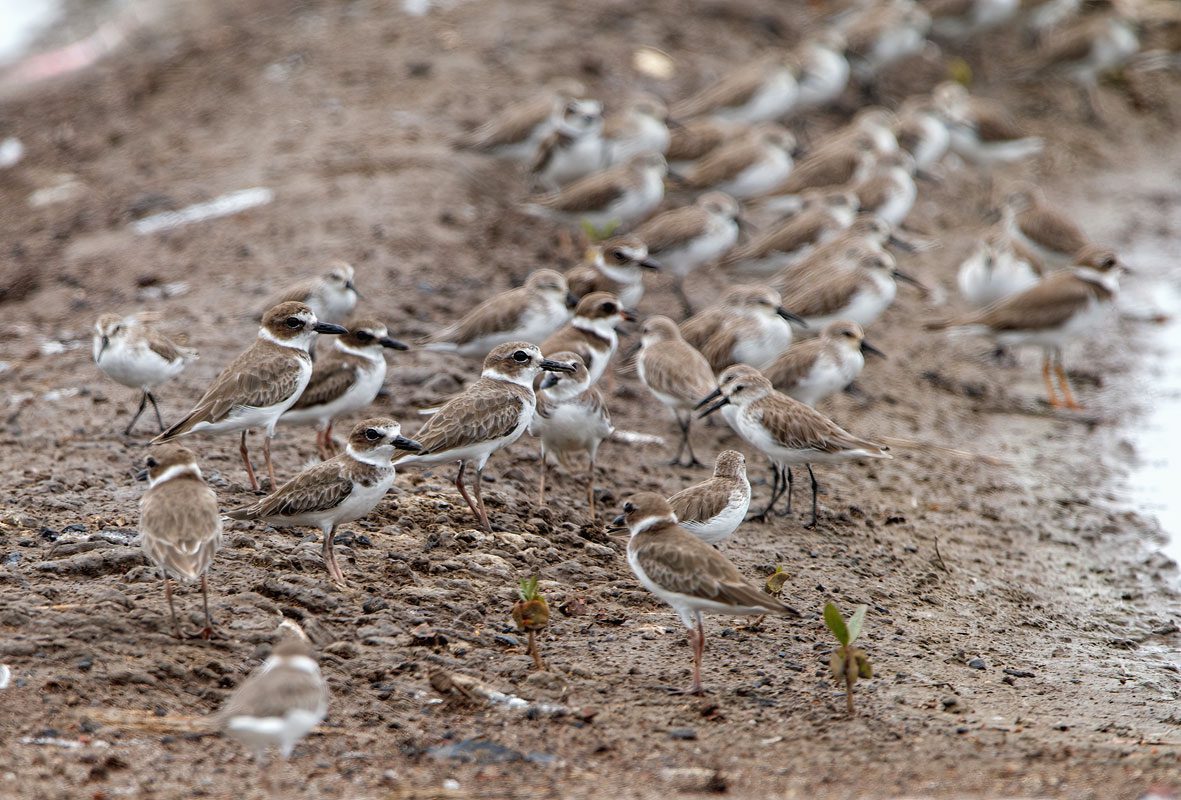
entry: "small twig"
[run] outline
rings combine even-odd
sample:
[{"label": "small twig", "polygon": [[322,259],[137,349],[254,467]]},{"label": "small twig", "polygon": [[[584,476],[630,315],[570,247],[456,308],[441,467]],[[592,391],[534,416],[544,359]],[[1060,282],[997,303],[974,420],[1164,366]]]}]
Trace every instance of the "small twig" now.
[{"label": "small twig", "polygon": [[951,570],[947,566],[944,561],[939,549],[939,541],[937,535],[934,539],[934,548],[937,559],[938,566],[945,572],[950,574]]}]

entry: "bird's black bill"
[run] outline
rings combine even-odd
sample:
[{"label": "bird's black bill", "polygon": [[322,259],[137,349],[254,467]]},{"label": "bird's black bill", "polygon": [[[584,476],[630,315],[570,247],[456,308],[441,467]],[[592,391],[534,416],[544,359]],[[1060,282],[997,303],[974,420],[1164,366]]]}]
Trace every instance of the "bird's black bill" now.
[{"label": "bird's black bill", "polygon": [[612,520],[611,531],[618,531],[626,529],[625,516],[621,514],[617,516]]},{"label": "bird's black bill", "polygon": [[860,349],[863,354],[872,355],[885,359],[887,358],[886,354],[882,351],[868,342],[863,340],[860,346]]},{"label": "bird's black bill", "polygon": [[675,185],[684,187],[688,185],[689,183],[688,179],[684,176],[671,170],[668,170],[667,175],[668,181]]},{"label": "bird's black bill", "polygon": [[719,388],[713,391],[712,393],[701,400],[694,406],[694,410],[698,410],[722,395],[722,390]]},{"label": "bird's black bill", "polygon": [[926,286],[917,279],[910,275],[899,270],[894,270],[893,275],[895,279],[899,280],[912,285],[926,292]]},{"label": "bird's black bill", "polygon": [[540,366],[542,370],[553,372],[573,373],[577,370],[573,365],[549,359],[543,359]]},{"label": "bird's black bill", "polygon": [[699,415],[699,418],[704,418],[710,415],[719,409],[729,404],[730,402],[729,398],[723,397],[715,403],[702,411]]},{"label": "bird's black bill", "polygon": [[386,336],[379,339],[379,342],[383,347],[403,351],[410,350],[409,345],[406,344],[391,337]]},{"label": "bird's black bill", "polygon": [[566,295],[566,301],[567,307],[572,309],[577,306],[580,299],[578,295],[577,295],[572,292],[568,291]]},{"label": "bird's black bill", "polygon": [[319,322],[312,328],[315,332],[323,334],[329,334],[340,335],[348,333],[348,329],[340,325],[323,322]]},{"label": "bird's black bill", "polygon": [[915,252],[917,249],[913,243],[908,240],[899,237],[893,234],[892,234],[887,239],[888,243],[907,252]]},{"label": "bird's black bill", "polygon": [[665,125],[670,129],[679,129],[684,127],[683,123],[673,118],[670,117],[665,119]]},{"label": "bird's black bill", "polygon": [[348,281],[345,285],[346,288],[350,290],[355,294],[358,299],[363,299],[364,296],[360,294],[355,285],[352,281]]},{"label": "bird's black bill", "polygon": [[776,309],[776,313],[785,320],[795,323],[801,327],[806,329],[809,327],[805,319],[791,312],[783,307],[781,306]]},{"label": "bird's black bill", "polygon": [[417,452],[423,451],[422,445],[416,441],[399,435],[393,439],[392,443],[396,449]]},{"label": "bird's black bill", "polygon": [[641,267],[649,270],[658,271],[662,268],[662,264],[657,260],[650,258],[644,258],[638,262]]},{"label": "bird's black bill", "polygon": [[539,386],[539,388],[543,390],[551,388],[559,383],[559,379],[556,374],[550,373],[542,377]]},{"label": "bird's black bill", "polygon": [[135,478],[136,481],[147,481],[149,478],[149,469],[143,469],[136,473]]}]

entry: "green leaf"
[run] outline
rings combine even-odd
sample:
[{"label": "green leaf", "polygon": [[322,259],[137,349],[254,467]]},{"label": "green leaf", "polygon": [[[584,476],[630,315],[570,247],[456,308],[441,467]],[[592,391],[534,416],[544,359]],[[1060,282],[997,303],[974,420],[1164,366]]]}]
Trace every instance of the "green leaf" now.
[{"label": "green leaf", "polygon": [[855,611],[848,623],[848,631],[849,639],[848,643],[852,643],[859,637],[867,611],[867,605],[860,605]]},{"label": "green leaf", "polygon": [[847,646],[851,641],[844,619],[840,612],[832,602],[826,604],[823,614],[825,623],[828,628],[838,640],[843,645]]}]

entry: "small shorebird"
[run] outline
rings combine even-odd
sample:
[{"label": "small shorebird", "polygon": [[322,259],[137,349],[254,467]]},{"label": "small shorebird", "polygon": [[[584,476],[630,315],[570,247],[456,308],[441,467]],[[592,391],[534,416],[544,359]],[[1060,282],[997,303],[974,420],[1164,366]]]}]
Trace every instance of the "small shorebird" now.
[{"label": "small shorebird", "polygon": [[915,164],[916,174],[928,177],[948,151],[951,144],[951,134],[948,122],[935,106],[934,101],[927,97],[916,96],[907,99],[900,108],[894,133],[900,149],[910,154]]},{"label": "small shorebird", "polygon": [[391,461],[399,452],[419,452],[422,448],[418,443],[401,435],[400,425],[392,419],[380,417],[360,421],[351,430],[344,452],[321,463],[308,467],[268,496],[247,507],[226,513],[230,519],[260,521],[278,527],[317,527],[323,534],[323,560],[330,578],[340,586],[346,583],[336,560],[332,544],[339,525],[358,520],[369,514],[394,483],[396,471]]},{"label": "small shorebird", "polygon": [[621,112],[607,117],[602,133],[603,151],[605,155],[605,166],[625,162],[637,155],[647,152],[665,153],[670,145],[669,112],[665,103],[655,96],[645,94],[636,98]]},{"label": "small shorebird", "polygon": [[886,68],[922,51],[927,44],[926,38],[931,22],[929,13],[915,3],[908,0],[904,2],[874,3],[864,5],[862,11],[841,29],[847,41],[847,52],[854,74],[861,83],[871,85],[875,83],[878,75]]},{"label": "small shorebird", "polygon": [[914,178],[915,161],[908,153],[900,151],[880,158],[868,176],[854,186],[854,191],[858,200],[858,206],[861,212],[875,214],[892,227],[900,226],[913,207],[918,194]]},{"label": "small shorebird", "polygon": [[884,358],[884,353],[864,339],[864,330],[857,323],[846,320],[837,320],[825,327],[819,336],[796,344],[781,354],[763,372],[776,390],[810,406],[848,387],[863,370],[866,355],[874,355]]},{"label": "small shorebird", "polygon": [[662,265],[658,260],[650,257],[648,245],[641,237],[634,235],[624,235],[591,247],[588,253],[587,262],[568,271],[565,276],[571,293],[579,299],[594,292],[606,292],[615,295],[625,307],[634,308],[644,295],[644,271],[658,271]]},{"label": "small shorebird", "polygon": [[483,358],[495,347],[510,341],[541,341],[560,329],[569,319],[577,298],[571,294],[565,277],[554,270],[542,269],[531,273],[524,285],[496,295],[477,306],[459,321],[418,342],[418,346],[426,350],[457,353],[462,356]]},{"label": "small shorebird", "polygon": [[826,281],[830,275],[839,272],[851,272],[858,268],[861,261],[875,255],[885,255],[892,258],[885,248],[888,243],[904,249],[915,249],[911,243],[896,236],[891,226],[874,214],[860,214],[849,227],[838,235],[821,243],[804,258],[781,269],[767,280],[767,285],[778,290],[782,296],[790,297],[809,292],[816,283]]},{"label": "small shorebird", "polygon": [[523,162],[533,160],[540,142],[554,130],[573,131],[594,124],[594,118],[601,117],[601,110],[596,102],[583,100],[587,89],[578,81],[563,79],[556,82],[545,91],[506,108],[496,117],[460,139],[459,146]]},{"label": "small shorebird", "polygon": [[[512,444],[528,429],[536,410],[535,379],[541,371],[573,373],[576,369],[571,365],[544,358],[536,345],[524,341],[505,343],[493,349],[484,361],[481,377],[438,409],[415,435],[421,451],[398,456],[394,463],[398,466],[458,462],[459,467],[455,485],[468,506],[487,532],[492,530],[482,499],[482,474],[489,457],[495,452]],[[465,470],[470,461],[475,467],[474,502],[463,483]]]},{"label": "small shorebird", "polygon": [[93,356],[96,364],[108,377],[125,386],[141,390],[139,407],[124,431],[124,435],[129,435],[150,401],[157,418],[159,429],[163,431],[164,427],[153,389],[184,370],[188,363],[197,359],[197,351],[178,345],[156,330],[141,317],[133,316],[122,317],[116,314],[106,313],[97,318],[93,340]]},{"label": "small shorebird", "polygon": [[837,29],[829,29],[806,41],[796,51],[795,56],[799,64],[798,85],[798,97],[791,110],[793,115],[830,105],[840,97],[848,83],[850,75],[850,66],[845,54],[847,44],[845,38]]},{"label": "small shorebird", "polygon": [[[1118,292],[1119,276],[1123,269],[1113,251],[1089,245],[1079,255],[1073,267],[1051,273],[1030,288],[968,315],[928,324],[928,329],[950,329],[955,332],[988,336],[1002,346],[1036,345],[1043,348],[1043,376],[1049,404],[1055,408],[1081,409],[1073,396],[1062,361],[1062,347],[1076,338],[1091,335],[1109,313]],[[1062,399],[1058,398],[1051,380],[1051,369],[1056,373]]]},{"label": "small shorebird", "polygon": [[727,142],[747,138],[753,126],[748,124],[731,122],[703,116],[677,124],[670,129],[670,141],[665,155],[672,170],[684,170],[693,162],[703,159]]},{"label": "small shorebird", "polygon": [[1118,11],[1084,17],[1071,26],[1048,36],[1034,57],[1037,61],[1041,71],[1063,75],[1075,84],[1080,94],[1080,102],[1089,120],[1095,121],[1099,119],[1097,98],[1098,84],[1101,77],[1122,67],[1140,51],[1140,39],[1134,21]]},{"label": "small shorebird", "polygon": [[572,373],[550,372],[543,376],[537,395],[537,409],[528,431],[540,439],[541,459],[538,492],[538,506],[545,506],[546,479],[551,456],[569,470],[573,454],[584,452],[588,455],[587,482],[588,505],[591,519],[596,519],[594,480],[598,447],[615,431],[601,391],[591,385],[590,376],[580,356],[571,352],[553,353],[553,361],[570,364],[575,368]]},{"label": "small shorebird", "polygon": [[601,378],[618,346],[617,326],[626,321],[635,321],[635,315],[623,306],[614,295],[604,292],[593,292],[580,300],[569,323],[541,343],[541,351],[547,354],[570,351],[578,354],[586,366],[592,386]]},{"label": "small shorebird", "polygon": [[347,320],[356,306],[359,296],[354,282],[355,268],[346,262],[337,260],[333,262],[328,272],[323,275],[293,284],[272,297],[266,305],[267,310],[285,302],[299,302],[310,308],[318,321],[339,324]]},{"label": "small shorebird", "polygon": [[664,498],[654,493],[640,493],[629,498],[623,506],[623,513],[613,523],[630,531],[627,555],[629,565],[642,585],[674,609],[689,632],[694,659],[691,694],[702,693],[701,664],[705,641],[702,614],[708,612],[730,615],[759,615],[770,614],[799,617],[799,612],[747,583],[736,567],[717,550],[679,525],[675,513]]},{"label": "small shorebird", "polygon": [[773,210],[779,205],[786,205],[790,208],[798,207],[799,199],[794,197],[810,190],[841,190],[868,177],[878,156],[872,136],[862,134],[850,142],[838,142],[832,145],[825,144],[810,153],[798,162],[784,183],[759,203]]},{"label": "small shorebird", "polygon": [[889,253],[868,251],[855,254],[856,266],[852,269],[829,269],[812,275],[805,289],[785,297],[784,302],[804,319],[808,328],[819,331],[831,322],[842,319],[851,320],[865,327],[871,326],[893,302],[897,291],[896,280],[901,280],[923,289],[923,284],[907,274],[897,269],[895,259]]},{"label": "small shorebird", "polygon": [[768,506],[757,516],[765,521],[784,490],[788,493],[788,513],[791,501],[792,465],[806,465],[811,482],[812,513],[808,528],[817,524],[817,498],[819,488],[811,464],[835,464],[853,460],[893,458],[883,445],[855,436],[809,406],[775,390],[769,379],[746,365],[735,365],[719,376],[719,388],[703,400],[701,406],[717,400],[704,408],[700,416],[705,416],[729,404],[738,407],[730,422],[739,436],[766,455],[779,475],[786,471],[786,481],[776,480]]},{"label": "small shorebird", "polygon": [[823,148],[837,148],[843,145],[854,145],[860,140],[864,139],[871,143],[875,154],[880,157],[894,154],[899,150],[899,144],[894,133],[898,120],[893,111],[880,106],[868,106],[857,111],[849,122],[827,135],[823,143]]},{"label": "small shorebird", "polygon": [[963,85],[955,82],[946,82],[936,87],[932,94],[932,102],[949,126],[951,150],[974,165],[986,167],[1023,160],[1040,153],[1044,146],[1043,138],[1028,135],[1003,106],[996,102],[971,96]]},{"label": "small shorebird", "polygon": [[695,190],[718,190],[740,199],[772,193],[779,190],[792,172],[793,162],[792,154],[797,145],[795,137],[790,131],[775,123],[763,123],[755,128],[748,137],[724,144],[674,178],[677,182]]},{"label": "small shorebird", "polygon": [[854,192],[829,190],[804,193],[800,198],[801,206],[798,212],[777,223],[730,252],[722,262],[727,266],[733,265],[741,269],[760,272],[775,270],[794,263],[805,257],[819,245],[835,237],[850,227],[857,215],[859,200]]},{"label": "small shorebird", "polygon": [[532,215],[577,224],[587,224],[598,231],[611,230],[623,230],[641,221],[658,207],[664,196],[664,179],[667,173],[667,164],[660,153],[644,153],[627,162],[587,176],[556,192],[538,196],[525,206],[525,211]]},{"label": "small shorebird", "polygon": [[577,100],[568,104],[562,123],[554,127],[538,144],[529,170],[543,187],[555,189],[591,174],[604,166],[605,143],[602,136],[604,123],[600,103],[592,100]]},{"label": "small shorebird", "polygon": [[173,633],[177,639],[182,637],[175,613],[171,581],[191,582],[200,579],[206,625],[200,635],[207,640],[212,634],[213,624],[209,610],[207,573],[221,541],[222,527],[216,495],[205,483],[193,452],[176,444],[155,448],[146,460],[146,468],[141,474],[149,483],[149,488],[140,501],[140,529],[142,547],[149,560],[161,570]]},{"label": "small shorebird", "polygon": [[259,765],[265,761],[268,748],[277,747],[283,759],[289,758],[296,744],[326,717],[329,697],[328,687],[321,673],[313,650],[301,639],[289,636],[278,644],[264,663],[236,688],[216,717],[224,733],[252,750]]},{"label": "small shorebird", "polygon": [[691,446],[690,429],[694,405],[714,386],[714,375],[707,360],[683,339],[675,323],[667,317],[658,315],[647,318],[644,324],[641,337],[641,347],[636,360],[637,371],[641,380],[652,395],[673,412],[681,431],[681,437],[676,455],[670,464],[681,466],[682,452],[688,451],[688,461],[684,466],[701,466]]},{"label": "small shorebird", "polygon": [[935,37],[963,41],[1005,24],[1017,14],[1021,0],[927,0],[924,4],[932,16],[931,32]]},{"label": "small shorebird", "polygon": [[737,450],[725,450],[716,457],[713,476],[705,481],[682,490],[668,498],[668,502],[682,527],[709,545],[719,545],[726,541],[746,518],[751,498],[751,487],[747,477],[745,457]]},{"label": "small shorebird", "polygon": [[1002,210],[1002,228],[1012,241],[1019,245],[1045,264],[1058,267],[1070,265],[1079,252],[1090,243],[1087,237],[1075,222],[1067,215],[1048,203],[1041,189],[1031,185],[1024,185],[1006,197]]},{"label": "small shorebird", "polygon": [[727,121],[753,123],[781,119],[791,111],[799,95],[795,65],[783,58],[764,58],[736,69],[701,91],[674,105],[671,111],[674,119],[685,120],[704,115]]},{"label": "small shorebird", "polygon": [[306,304],[290,301],[274,306],[265,314],[255,342],[223,370],[191,411],[181,420],[152,440],[152,444],[170,441],[179,437],[201,432],[218,433],[241,432],[240,452],[253,490],[258,490],[258,485],[246,445],[247,431],[261,428],[265,433],[263,453],[272,488],[276,483],[270,453],[270,443],[280,417],[297,401],[309,382],[313,369],[309,351],[316,334],[344,334],[348,330],[340,325],[320,321]]},{"label": "small shorebird", "polygon": [[957,285],[961,294],[968,303],[977,308],[983,308],[997,301],[1023,291],[1038,282],[1041,276],[1040,262],[1019,245],[1014,244],[1003,231],[995,231],[980,240],[961,264],[957,273]]},{"label": "small shorebird", "polygon": [[682,323],[681,332],[687,342],[702,353],[713,372],[717,373],[734,363],[747,363],[760,369],[766,366],[791,345],[793,337],[790,322],[806,326],[800,317],[783,307],[779,294],[771,288],[760,285],[736,285],[727,290],[719,304],[698,314]]}]

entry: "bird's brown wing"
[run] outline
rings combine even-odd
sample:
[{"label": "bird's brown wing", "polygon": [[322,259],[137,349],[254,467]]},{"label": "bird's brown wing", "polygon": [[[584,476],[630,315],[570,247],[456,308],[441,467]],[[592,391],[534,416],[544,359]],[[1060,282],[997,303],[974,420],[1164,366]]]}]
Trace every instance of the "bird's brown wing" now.
[{"label": "bird's brown wing", "polygon": [[697,402],[713,391],[716,383],[710,364],[703,355],[683,341],[668,341],[655,344],[641,352],[644,381],[650,389],[661,394],[689,402]]},{"label": "bird's brown wing", "polygon": [[544,123],[553,112],[555,100],[552,96],[542,94],[506,108],[499,116],[479,127],[462,139],[462,145],[476,149],[491,149],[501,146],[522,142],[528,138],[536,127]]},{"label": "bird's brown wing", "polygon": [[144,333],[146,343],[151,350],[169,362],[179,359],[195,359],[198,353],[193,349],[179,345],[163,334],[149,327]]},{"label": "bird's brown wing", "polygon": [[1094,29],[1089,23],[1081,23],[1049,37],[1037,54],[1040,63],[1048,67],[1089,58],[1094,46]]},{"label": "bird's brown wing", "polygon": [[233,718],[238,716],[265,717],[282,717],[292,710],[315,711],[327,702],[327,690],[322,679],[303,670],[280,664],[265,672],[257,671],[238,687],[217,715],[223,725]]},{"label": "bird's brown wing", "polygon": [[783,185],[776,190],[776,194],[796,194],[812,188],[821,188],[845,184],[853,178],[858,162],[857,153],[847,149],[838,149],[830,152],[819,152],[805,159],[795,167]]},{"label": "bird's brown wing", "polygon": [[527,391],[517,386],[520,392],[507,389],[503,382],[480,380],[442,406],[414,436],[422,447],[422,454],[431,454],[506,437],[515,430],[520,422],[524,402],[528,402]]},{"label": "bird's brown wing", "polygon": [[724,321],[725,313],[722,309],[712,308],[702,311],[680,324],[680,333],[689,345],[701,350]]},{"label": "bird's brown wing", "polygon": [[971,12],[976,0],[922,0],[921,4],[930,14],[932,18],[964,16]]},{"label": "bird's brown wing", "polygon": [[661,252],[682,245],[687,241],[704,233],[707,229],[710,218],[708,212],[696,206],[685,206],[662,214],[638,227],[632,234],[645,243],[651,256],[658,257]]},{"label": "bird's brown wing", "polygon": [[670,114],[677,119],[686,119],[720,109],[738,107],[748,102],[763,85],[766,78],[769,61],[759,61],[734,71],[707,88],[673,106]]},{"label": "bird's brown wing", "polygon": [[293,410],[324,405],[343,396],[354,384],[357,372],[355,363],[350,359],[329,356],[317,362],[309,382],[300,397],[292,407]]},{"label": "bird's brown wing", "polygon": [[778,443],[789,449],[805,450],[810,449],[828,453],[854,449],[865,449],[871,451],[880,451],[882,446],[849,433],[834,422],[805,404],[784,396],[773,396],[757,402],[756,408],[765,427]]},{"label": "bird's brown wing", "polygon": [[477,306],[458,322],[422,340],[422,344],[437,343],[451,343],[462,345],[486,335],[513,329],[518,325],[522,313],[529,300],[528,290],[522,287],[504,292],[489,299]]},{"label": "bird's brown wing", "polygon": [[537,203],[553,210],[574,213],[603,209],[620,198],[627,190],[624,175],[616,170],[604,172],[590,175],[568,186],[556,194],[547,195],[537,199]]},{"label": "bird's brown wing", "polygon": [[888,201],[892,195],[895,185],[888,173],[876,173],[857,185],[854,192],[857,194],[861,211],[871,211],[878,208]]},{"label": "bird's brown wing", "polygon": [[724,127],[709,119],[703,119],[670,128],[670,143],[666,155],[669,161],[695,161],[707,155],[727,140],[727,132]]},{"label": "bird's brown wing", "polygon": [[832,270],[821,276],[820,275],[803,290],[784,297],[784,306],[803,317],[826,316],[846,306],[860,287],[863,276],[860,270]]},{"label": "bird's brown wing", "polygon": [[266,519],[276,517],[287,517],[335,508],[345,501],[352,492],[353,482],[342,468],[338,459],[334,458],[304,470],[273,493],[239,512],[231,512],[228,517],[245,519]]},{"label": "bird's brown wing", "polygon": [[824,349],[825,343],[821,338],[813,338],[794,345],[779,355],[776,360],[763,372],[778,391],[787,392],[810,374],[817,358]]},{"label": "bird's brown wing", "polygon": [[736,142],[715,151],[699,162],[685,176],[689,184],[697,188],[708,188],[724,181],[730,180],[758,163],[762,154],[761,144],[749,140]]},{"label": "bird's brown wing", "polygon": [[730,480],[715,477],[704,482],[687,488],[667,499],[680,523],[709,521],[724,510],[728,504],[734,488]]},{"label": "bird's brown wing", "polygon": [[574,295],[580,298],[597,291],[605,291],[612,292],[616,290],[613,282],[591,265],[583,264],[572,269],[565,274],[569,291]]},{"label": "bird's brown wing", "polygon": [[203,481],[195,477],[181,477],[166,481],[149,490],[141,500],[140,530],[143,534],[143,546],[154,562],[164,565],[169,572],[192,579],[206,571],[211,563],[221,537],[222,529],[216,495]]},{"label": "bird's brown wing", "polygon": [[719,373],[729,366],[734,363],[733,350],[738,341],[741,330],[740,326],[736,324],[720,325],[703,345],[701,351],[715,374]]},{"label": "bird's brown wing", "polygon": [[1021,212],[1017,218],[1017,224],[1021,231],[1028,239],[1049,249],[1063,253],[1075,253],[1087,244],[1087,238],[1074,222],[1051,209],[1036,207]]},{"label": "bird's brown wing", "polygon": [[995,331],[1052,329],[1060,326],[1097,297],[1096,287],[1066,271],[1052,274],[1024,292],[1001,300],[971,317],[967,324],[983,324]]},{"label": "bird's brown wing", "polygon": [[776,228],[763,233],[733,253],[726,260],[730,262],[737,262],[748,259],[765,257],[775,253],[790,253],[800,248],[816,242],[825,231],[827,217],[811,209],[786,220]]}]

